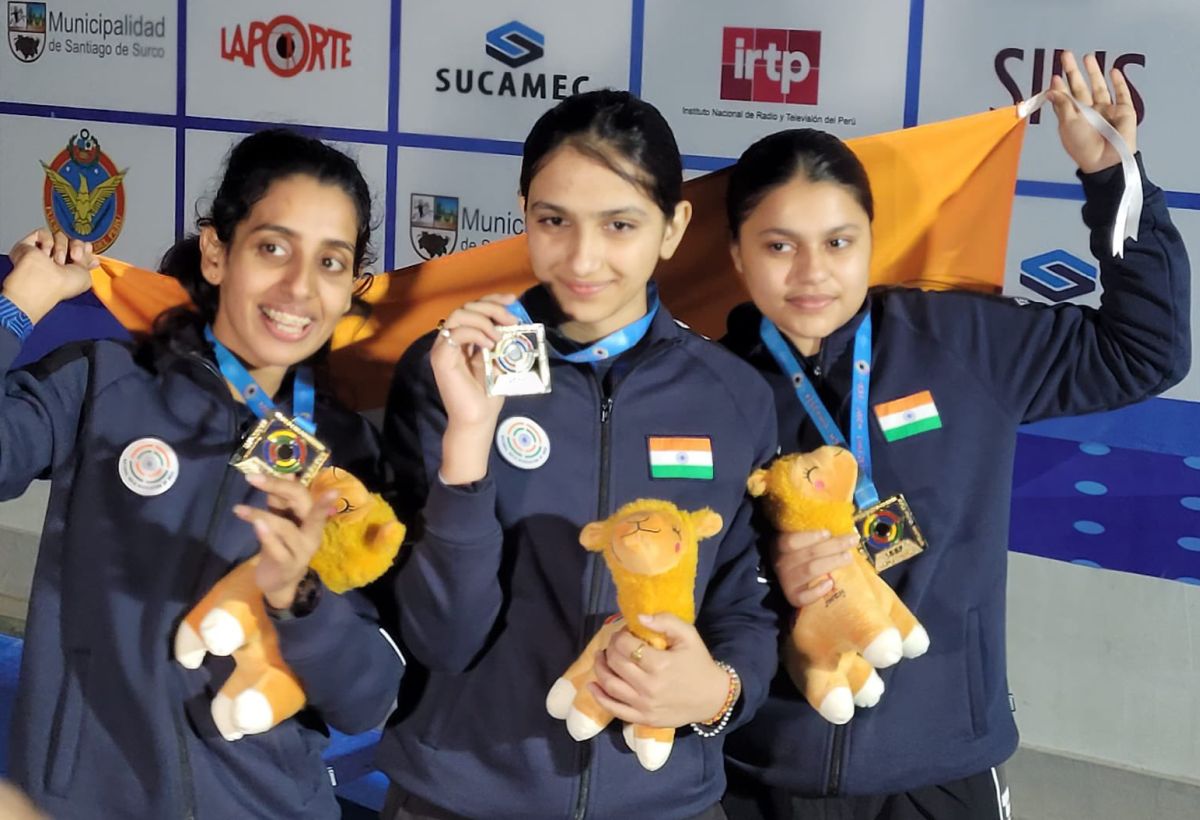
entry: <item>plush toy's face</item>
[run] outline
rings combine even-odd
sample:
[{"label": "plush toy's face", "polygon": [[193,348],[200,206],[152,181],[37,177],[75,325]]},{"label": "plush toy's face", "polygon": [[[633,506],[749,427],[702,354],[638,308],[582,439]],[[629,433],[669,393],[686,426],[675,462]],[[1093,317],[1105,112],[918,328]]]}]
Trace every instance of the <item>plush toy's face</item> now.
[{"label": "plush toy's face", "polygon": [[850,452],[842,448],[826,446],[807,454],[798,454],[788,466],[789,483],[800,490],[804,496],[833,501],[846,501],[853,498],[858,466]]},{"label": "plush toy's face", "polygon": [[349,521],[365,515],[370,507],[371,495],[367,488],[352,474],[338,467],[330,467],[319,471],[310,488],[313,495],[318,496],[328,491],[336,491],[340,494],[334,505],[337,517]]},{"label": "plush toy's face", "polygon": [[678,564],[685,548],[682,523],[678,516],[656,511],[630,514],[614,523],[613,528],[612,547],[613,555],[620,564],[632,572],[645,575],[654,575],[669,571]]},{"label": "plush toy's face", "polygon": [[[790,496],[797,493],[800,497],[826,501],[845,502],[853,498],[857,477],[857,463],[850,452],[840,447],[825,446],[809,453],[794,453],[781,457],[768,469],[757,469],[748,479],[747,486],[751,495],[757,498],[766,494]],[[783,479],[788,489],[770,485]]]}]

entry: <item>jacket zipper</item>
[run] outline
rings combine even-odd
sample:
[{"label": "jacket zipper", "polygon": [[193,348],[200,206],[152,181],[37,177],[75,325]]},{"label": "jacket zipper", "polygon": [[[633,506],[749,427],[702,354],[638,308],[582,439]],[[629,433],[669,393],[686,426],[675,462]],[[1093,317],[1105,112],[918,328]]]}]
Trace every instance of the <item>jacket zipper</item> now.
[{"label": "jacket zipper", "polygon": [[[181,817],[185,820],[195,820],[196,814],[195,787],[191,772],[190,757],[187,746],[187,731],[184,725],[182,714],[176,709],[173,714],[180,766],[181,798]],[[203,543],[207,545],[213,542],[229,488],[229,480],[232,469],[226,465],[219,485],[216,500],[207,525]],[[189,358],[202,364],[205,370],[212,375],[225,387],[226,382],[214,365],[202,356],[192,354]],[[230,412],[233,422],[230,427],[230,439],[236,439],[237,433],[236,412]]]},{"label": "jacket zipper", "polygon": [[[614,385],[611,392],[606,391],[602,382],[592,370],[592,377],[600,397],[600,413],[599,417],[601,458],[597,512],[597,521],[610,515],[610,500],[609,495],[611,446],[610,427],[614,404],[614,399],[618,385]],[[573,820],[584,820],[587,812],[587,805],[590,789],[593,743],[580,744],[581,774],[575,809],[572,816]],[[588,559],[592,572],[587,609],[584,614],[584,625],[598,607],[603,587],[602,557],[589,552]],[[639,362],[635,363],[623,376],[622,383],[628,379],[634,369],[645,364],[671,345],[665,340],[660,340],[657,344],[647,350]],[[592,636],[585,630],[580,639],[579,652],[583,649]]]},{"label": "jacket zipper", "polygon": [[[600,427],[600,452],[601,456],[597,513],[597,521],[609,515],[610,448],[610,424],[613,408],[613,397],[604,388],[593,372],[593,378],[596,382],[601,397],[599,423]],[[592,743],[580,744],[581,776],[573,820],[583,820],[587,812],[587,804],[590,791],[592,757]],[[591,572],[591,579],[587,607],[584,614],[585,626],[599,604],[603,585],[602,568],[596,554],[589,553],[588,560]],[[590,638],[585,627],[582,639],[584,646]]]}]

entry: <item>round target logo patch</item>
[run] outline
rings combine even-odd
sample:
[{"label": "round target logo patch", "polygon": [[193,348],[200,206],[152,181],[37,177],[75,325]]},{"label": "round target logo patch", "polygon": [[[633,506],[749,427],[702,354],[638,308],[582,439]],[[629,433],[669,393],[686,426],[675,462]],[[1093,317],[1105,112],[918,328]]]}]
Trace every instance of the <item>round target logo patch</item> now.
[{"label": "round target logo patch", "polygon": [[550,440],[544,429],[533,420],[525,417],[511,417],[502,422],[497,429],[496,438],[497,449],[506,462],[519,469],[530,470],[538,468],[545,464],[550,455]]},{"label": "round target logo patch", "polygon": [[119,458],[118,471],[123,484],[134,493],[146,497],[156,496],[166,492],[173,486],[179,475],[179,463],[176,453],[170,446],[160,439],[148,437],[136,440],[128,445]]}]

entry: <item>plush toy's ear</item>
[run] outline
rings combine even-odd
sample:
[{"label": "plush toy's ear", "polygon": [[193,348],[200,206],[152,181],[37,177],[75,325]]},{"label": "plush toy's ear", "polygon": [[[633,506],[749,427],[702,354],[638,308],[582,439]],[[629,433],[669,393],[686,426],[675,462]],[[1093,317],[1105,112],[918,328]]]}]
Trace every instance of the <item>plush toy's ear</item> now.
[{"label": "plush toy's ear", "polygon": [[767,489],[767,470],[761,468],[754,471],[747,480],[747,489],[752,497],[759,497],[765,494]]},{"label": "plush toy's ear", "polygon": [[709,508],[705,508],[690,514],[691,521],[698,540],[710,537],[720,532],[723,526],[723,520],[719,514]]},{"label": "plush toy's ear", "polygon": [[602,552],[609,538],[608,534],[609,530],[608,522],[592,522],[585,526],[580,535],[580,544],[590,551],[597,552]]}]

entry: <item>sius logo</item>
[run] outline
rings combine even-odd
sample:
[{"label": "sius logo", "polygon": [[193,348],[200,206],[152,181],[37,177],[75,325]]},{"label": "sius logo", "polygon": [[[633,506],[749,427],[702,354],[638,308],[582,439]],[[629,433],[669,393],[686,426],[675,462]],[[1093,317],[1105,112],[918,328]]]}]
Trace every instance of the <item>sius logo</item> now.
[{"label": "sius logo", "polygon": [[[583,90],[590,77],[586,75],[553,74],[503,71],[443,67],[435,70],[436,83],[435,90],[440,93],[452,91],[465,95],[476,93],[486,96],[562,100]],[[545,38],[541,33],[515,20],[491,30],[485,35],[485,54],[512,69],[524,66],[545,56]]]},{"label": "sius logo", "polygon": [[808,30],[764,29],[725,26],[723,33],[720,91],[721,99],[811,105],[817,104],[821,32]]},{"label": "sius logo", "polygon": [[320,71],[347,68],[351,66],[350,56],[351,33],[310,23],[306,24],[291,15],[280,15],[267,22],[256,21],[248,24],[245,33],[241,25],[234,26],[231,36],[226,28],[221,29],[220,55],[224,60],[241,63],[250,68],[256,67],[256,54],[274,75],[285,78],[295,77],[302,72]]},{"label": "sius logo", "polygon": [[[997,78],[1009,94],[1014,105],[1029,97],[1034,96],[1050,86],[1050,77],[1063,75],[1061,60],[1063,49],[1055,49],[1049,52],[1046,48],[1025,49],[1009,47],[997,52],[994,59],[994,70]],[[1123,72],[1129,86],[1138,124],[1142,124],[1145,114],[1145,103],[1128,72],[1128,66],[1146,67],[1146,55],[1142,53],[1124,53],[1116,57],[1112,64],[1114,68]],[[1028,70],[1030,78],[1029,92],[1027,96],[1014,72]],[[1108,52],[1098,50],[1095,55],[1101,71],[1107,75],[1106,66]],[[1031,126],[1040,123],[1042,111],[1033,112],[1029,119]],[[1029,68],[1025,70],[1022,64],[1028,57],[1032,60]],[[1051,56],[1048,65],[1046,56]]]},{"label": "sius logo", "polygon": [[1023,286],[1056,303],[1066,301],[1087,295],[1095,290],[1097,285],[1097,267],[1060,248],[1052,251],[1022,260],[1020,282]]},{"label": "sius logo", "polygon": [[487,32],[485,50],[486,54],[512,68],[517,68],[539,59],[544,55],[544,38],[541,33],[515,20]]}]

